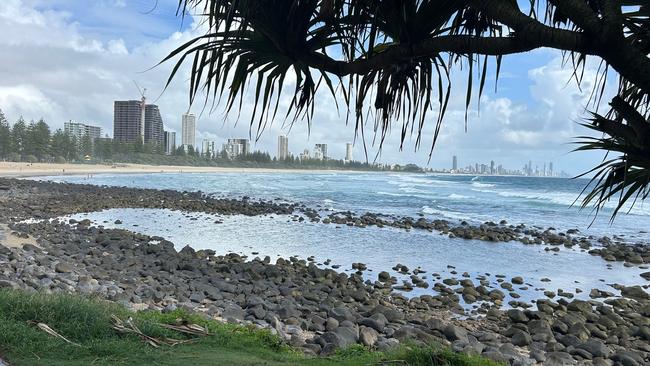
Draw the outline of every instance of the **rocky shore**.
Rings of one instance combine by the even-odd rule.
[[[559,233],[555,231],[487,223],[479,226],[420,218],[394,218],[370,214],[358,216],[348,213],[323,213],[298,204],[215,198],[196,193],[115,188],[0,179],[0,224],[8,224],[8,234],[25,244],[12,248],[0,245],[0,287],[20,288],[29,291],[74,292],[103,297],[137,310],[153,309],[168,311],[181,307],[225,321],[248,323],[271,329],[292,345],[309,354],[327,356],[336,349],[358,343],[378,349],[387,349],[404,342],[444,344],[459,352],[479,355],[513,365],[547,364],[645,365],[650,363],[650,296],[641,286],[619,287],[621,297],[594,289],[590,301],[573,300],[558,293],[530,304],[513,302],[510,309],[503,307],[504,293],[526,285],[524,277],[500,278],[498,289],[483,278],[445,278],[435,284],[436,294],[407,298],[397,291],[395,276],[386,270],[371,277],[362,262],[352,265],[357,272],[349,275],[320,267],[311,259],[287,258],[271,263],[270,258],[252,258],[185,247],[177,252],[172,243],[160,237],[151,237],[127,231],[91,226],[89,221],[61,221],[54,218],[62,215],[121,207],[166,208],[184,211],[250,215],[285,214],[336,225],[379,226],[438,231],[456,237],[495,241],[520,241],[520,237],[552,249],[562,245],[577,245],[604,259],[639,264],[650,262],[647,248],[601,239],[600,247],[575,232]],[[409,275],[415,287],[422,282],[423,272],[396,264],[392,271]],[[468,317],[462,316],[461,300],[476,305],[476,311]],[[51,221],[23,221],[27,219],[55,219]],[[590,242],[590,246],[581,245],[582,239]]]

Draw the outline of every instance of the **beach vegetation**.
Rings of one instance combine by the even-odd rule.
[[[249,326],[227,324],[208,319],[203,316],[178,310],[166,313],[155,311],[132,312],[118,304],[94,298],[86,298],[78,295],[60,294],[27,293],[22,291],[3,289],[0,293],[0,358],[15,366],[94,365],[245,365],[261,364],[268,365],[370,365],[374,364],[427,365],[490,366],[497,365],[485,359],[455,353],[444,347],[406,345],[388,352],[373,351],[360,346],[342,350],[327,358],[309,357],[291,348],[270,332]],[[179,330],[191,325],[197,331],[190,334]]]

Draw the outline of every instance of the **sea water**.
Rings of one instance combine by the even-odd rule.
[[[459,278],[466,271],[473,279],[484,275],[498,288],[495,275],[522,276],[527,284],[528,290],[517,290],[524,301],[540,298],[544,290],[575,292],[577,298],[587,298],[590,290],[596,288],[617,293],[610,285],[614,283],[629,285],[646,283],[638,274],[647,270],[636,267],[626,268],[620,262],[609,263],[578,248],[564,248],[558,253],[544,251],[544,246],[451,239],[436,232],[369,227],[362,228],[293,221],[289,215],[274,215],[254,217],[214,215],[150,209],[113,209],[71,216],[79,220],[89,218],[97,224],[110,228],[122,228],[150,235],[158,235],[175,243],[177,250],[188,244],[196,249],[212,249],[221,254],[232,252],[260,258],[268,255],[272,258],[298,256],[304,259],[312,255],[319,264],[329,259],[343,271],[351,271],[351,263],[362,262],[370,267],[365,277],[374,281],[379,271],[387,270],[402,280],[409,277],[397,275],[391,268],[400,262],[412,269],[420,267],[431,285],[435,282],[432,273]],[[645,229],[650,221],[650,213],[645,205],[639,204],[628,214],[622,214],[611,225],[608,215],[612,212],[608,207],[594,220],[587,211],[570,207],[587,181],[552,178],[485,177],[412,174],[338,173],[247,173],[120,175],[98,175],[90,179],[72,176],[43,178],[50,180],[105,185],[198,191],[222,197],[248,197],[304,203],[323,211],[350,210],[360,214],[367,212],[415,216],[422,214],[426,217],[475,222],[505,220],[509,222],[561,229],[578,228],[583,234],[621,236],[632,242],[645,242],[649,239]],[[414,289],[410,295],[433,294],[433,289]],[[118,218],[123,224],[114,224]]]

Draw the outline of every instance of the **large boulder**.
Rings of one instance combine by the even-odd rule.
[[[460,340],[466,342],[468,342],[468,331],[463,328],[450,324],[444,328],[443,333],[448,340],[454,342],[452,341]]]
[[[595,357],[609,358],[611,351],[602,341],[593,338],[577,346],[578,349],[582,349],[588,352]]]
[[[369,327],[361,326],[359,329],[359,339],[362,344],[369,347],[373,347],[377,341],[378,339],[379,333],[374,329]]]
[[[650,300],[650,294],[647,293],[642,287],[637,285],[637,286],[622,287],[621,291],[621,295],[625,297],[631,298],[637,300]]]

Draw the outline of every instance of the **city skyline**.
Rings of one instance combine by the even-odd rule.
[[[525,163],[522,169],[517,169],[507,168],[491,159],[489,164],[475,162],[464,167],[459,164],[459,160],[457,155],[453,155],[452,158],[451,168],[449,170],[450,173],[459,174],[472,174],[495,175],[512,175],[538,177],[566,177],[570,175],[564,171],[554,171],[553,165],[553,161],[543,161],[541,170],[537,164],[533,169],[533,161],[529,159],[527,163]]]

